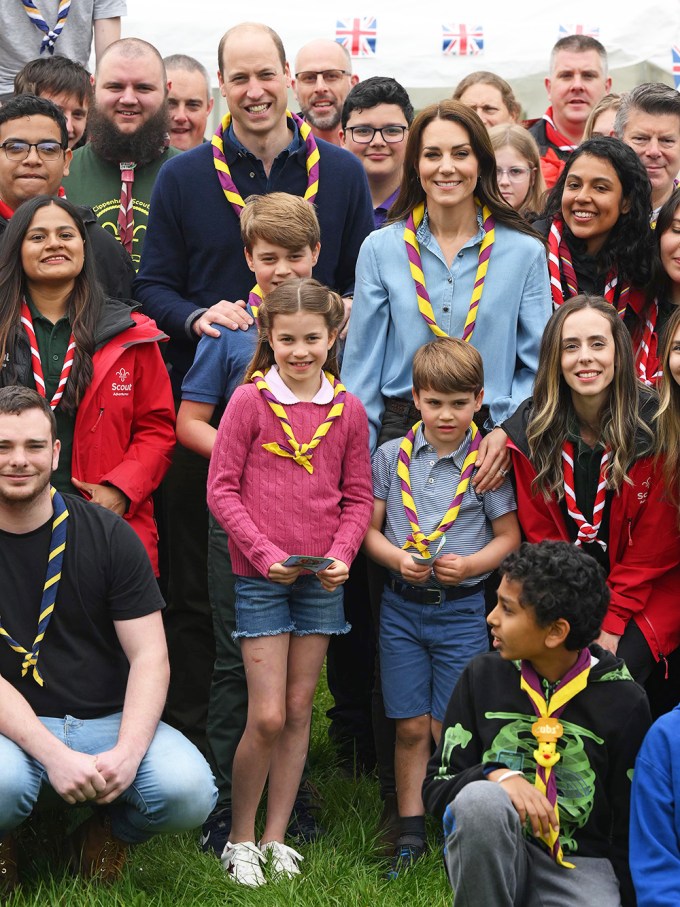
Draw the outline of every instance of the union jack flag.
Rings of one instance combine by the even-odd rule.
[[[443,38],[442,51],[444,55],[454,55],[459,56],[478,55],[483,52],[484,43],[482,26],[470,26],[463,24],[443,25]]]
[[[675,88],[680,91],[680,46],[672,46],[671,50],[672,54],[672,71],[674,79]]]
[[[567,36],[576,34],[585,35],[595,38],[599,38],[600,29],[599,26],[591,26],[587,27],[582,24],[559,25],[559,33],[558,37],[562,38]]]
[[[352,57],[369,57],[375,55],[376,51],[377,26],[376,17],[357,17],[337,20],[335,41],[345,47]]]

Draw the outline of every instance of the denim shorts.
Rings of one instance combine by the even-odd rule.
[[[288,633],[298,636],[314,634],[331,635],[341,635],[350,631],[351,625],[345,620],[343,587],[329,592],[324,589],[315,574],[302,575],[290,586],[269,581],[261,577],[236,577],[236,631],[232,634],[233,638],[267,636]]]
[[[424,605],[407,601],[385,586],[381,603],[379,641],[381,675],[385,714],[390,718],[410,718],[429,713],[437,721],[443,721],[450,697],[458,678],[471,658],[488,651],[484,595],[481,591],[464,598],[444,602],[440,605]]]

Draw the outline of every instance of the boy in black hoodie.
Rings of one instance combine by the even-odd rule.
[[[616,907],[635,903],[627,862],[630,782],[635,757],[651,719],[645,693],[634,683],[623,661],[590,642],[597,636],[610,599],[604,576],[595,560],[567,542],[542,542],[536,545],[525,544],[502,562],[497,606],[488,617],[496,653],[473,658],[458,682],[447,709],[440,744],[429,763],[422,794],[427,810],[444,821],[446,866],[455,895],[455,907],[513,907],[541,905]]]

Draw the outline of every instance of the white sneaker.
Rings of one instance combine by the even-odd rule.
[[[267,861],[274,879],[285,878],[290,879],[301,873],[298,865],[298,861],[302,861],[304,857],[292,848],[278,841],[271,841],[259,846],[262,854]]]
[[[222,866],[227,874],[237,883],[251,887],[258,887],[267,884],[260,866],[265,860],[259,848],[252,842],[241,842],[234,844],[228,841],[221,856]]]

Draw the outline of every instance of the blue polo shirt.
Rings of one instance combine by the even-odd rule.
[[[254,353],[257,343],[258,333],[256,324],[251,324],[246,331],[239,330],[233,331],[219,325],[212,325],[220,331],[219,338],[203,335],[198,345],[194,362],[182,382],[182,399],[218,406],[229,401],[234,391],[243,381],[246,369]],[[249,305],[246,310],[252,317],[252,312]]]
[[[467,431],[464,440],[454,452],[439,458],[435,449],[426,441],[422,424],[418,429],[414,440],[410,471],[412,496],[416,506],[421,530],[427,535],[437,527],[454,497],[471,440],[471,429]],[[510,482],[507,478],[498,490],[478,494],[470,483],[464,495],[457,518],[446,534],[446,541],[439,554],[472,555],[485,547],[493,538],[492,521],[516,509],[515,496]],[[400,479],[397,475],[398,454],[403,439],[396,439],[379,446],[373,460],[373,489],[375,498],[386,501],[386,519],[384,534],[393,545],[402,548],[412,529],[402,504]],[[490,575],[486,573],[460,582],[460,587],[473,586]],[[433,575],[427,586],[440,586]]]

